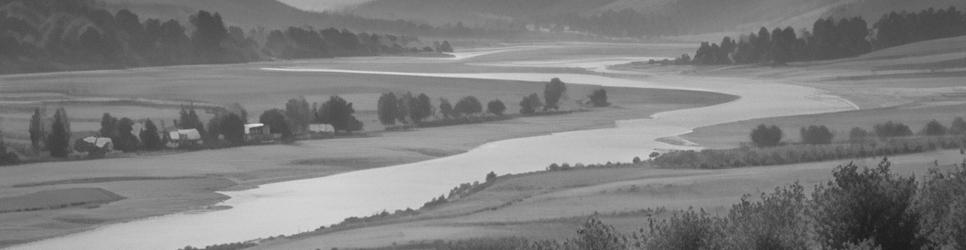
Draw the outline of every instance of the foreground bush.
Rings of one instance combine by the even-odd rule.
[[[884,249],[919,249],[924,242],[917,236],[919,214],[912,209],[913,198],[917,190],[917,185],[914,177],[901,177],[890,173],[890,163],[884,160],[875,168],[860,168],[852,163],[836,168],[833,173],[834,179],[826,184],[817,186],[812,196],[812,209],[808,214],[815,222],[815,231],[823,248],[841,249],[850,244],[859,244],[870,239],[877,243]]]

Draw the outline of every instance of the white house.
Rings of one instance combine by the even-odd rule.
[[[200,132],[196,129],[178,129],[180,130],[170,131],[168,134],[171,143],[176,144],[173,146],[182,146],[202,143],[202,138]]]
[[[106,151],[112,151],[113,149],[113,142],[111,138],[105,137],[98,137],[90,136],[82,139],[82,141],[96,147]]]
[[[335,130],[333,126],[329,124],[310,124],[308,130],[312,133],[330,133],[330,134],[335,132]]]

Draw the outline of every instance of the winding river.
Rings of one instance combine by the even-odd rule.
[[[439,74],[427,73],[342,70],[306,67],[264,68],[260,70],[302,72],[367,74],[457,78],[541,81],[554,77],[573,83],[628,87],[698,90],[726,93],[740,96],[739,100],[719,105],[660,113],[644,119],[617,121],[615,128],[576,131],[487,143],[466,153],[422,162],[353,172],[319,178],[268,184],[254,189],[224,193],[232,198],[221,204],[232,208],[223,210],[183,213],[106,226],[90,231],[14,247],[18,249],[173,249],[190,245],[197,246],[240,241],[276,235],[302,232],[338,222],[347,217],[368,215],[384,209],[415,207],[461,183],[480,180],[487,172],[516,173],[540,170],[553,162],[594,163],[613,161],[626,161],[658,149],[673,149],[686,147],[658,142],[657,139],[685,134],[698,127],[756,118],[830,112],[856,109],[854,104],[816,89],[794,85],[757,80],[671,76],[644,77],[631,74],[617,76],[604,66],[635,60],[640,58],[615,57],[610,59],[598,57],[594,59],[533,62],[504,62],[511,67],[581,67],[598,74],[494,73]],[[482,51],[456,58],[457,60],[488,54]]]

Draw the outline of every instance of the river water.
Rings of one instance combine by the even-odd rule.
[[[106,226],[94,230],[14,247],[18,249],[174,249],[188,245],[201,246],[309,231],[323,225],[330,225],[350,216],[366,216],[385,209],[415,208],[461,183],[482,180],[486,173],[493,171],[502,174],[542,170],[551,163],[599,163],[611,161],[629,162],[634,156],[644,156],[657,149],[678,149],[686,147],[660,143],[656,139],[684,134],[697,127],[756,118],[841,111],[857,108],[849,102],[816,89],[764,81],[727,78],[703,78],[674,76],[645,78],[641,76],[608,77],[601,73],[620,73],[605,69],[605,65],[640,59],[617,56],[611,59],[597,57],[586,60],[557,60],[517,62],[507,61],[506,65],[517,67],[576,67],[600,71],[593,74],[493,73],[454,74],[341,70],[303,67],[265,68],[260,70],[329,73],[343,73],[458,78],[541,81],[556,77],[570,83],[628,87],[659,88],[711,91],[741,96],[735,101],[713,106],[660,113],[648,118],[615,122],[615,128],[578,131],[500,141],[485,144],[466,153],[417,163],[352,172],[319,178],[267,184],[254,189],[224,193],[232,198],[222,203],[231,209],[183,213]],[[488,54],[478,51],[458,58],[463,59]]]

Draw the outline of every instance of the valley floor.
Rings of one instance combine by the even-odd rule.
[[[606,168],[537,173],[503,177],[481,191],[435,208],[423,210],[419,215],[385,220],[364,227],[329,230],[262,242],[255,249],[287,249],[374,248],[424,242],[482,238],[522,237],[533,239],[562,239],[575,236],[578,225],[595,213],[605,222],[624,232],[646,228],[649,218],[662,218],[668,209],[699,208],[721,216],[744,194],[756,195],[797,181],[809,190],[815,185],[826,182],[835,167],[853,161],[862,166],[874,166],[883,159],[866,158],[790,165],[716,170],[644,168]],[[725,77],[773,81],[821,88],[856,103],[862,110],[822,114],[756,119],[699,128],[682,138],[710,148],[731,148],[747,141],[750,129],[762,123],[780,125],[787,141],[798,141],[798,128],[814,124],[830,126],[839,140],[846,139],[849,129],[857,126],[869,129],[875,124],[892,120],[905,123],[916,130],[933,118],[947,124],[956,116],[966,116],[965,76],[955,73],[966,69],[966,65],[953,64],[946,67],[910,70],[918,65],[931,65],[952,59],[966,60],[966,51],[960,45],[966,36],[903,46],[855,58],[826,62],[800,63],[785,67],[736,66],[728,67],[654,66],[637,64],[618,66],[610,69],[648,75],[682,75],[686,77]],[[950,169],[963,161],[965,156],[958,150],[889,157],[895,172],[904,175],[922,176],[931,169]]]
[[[619,106],[565,115],[529,117],[490,123],[443,127],[400,132],[374,133],[373,137],[302,141],[289,145],[267,145],[160,155],[149,155],[100,160],[40,163],[0,168],[0,197],[19,197],[47,190],[73,190],[83,188],[96,188],[125,198],[115,202],[82,204],[65,208],[0,214],[0,246],[15,244],[87,230],[102,225],[179,212],[221,208],[210,207],[227,198],[216,191],[248,188],[261,184],[325,176],[350,171],[422,161],[464,152],[487,142],[559,132],[613,126],[615,120],[646,117],[656,112],[711,105],[733,100],[733,96],[701,92],[621,88],[612,88],[612,101]],[[476,88],[451,88],[461,95],[495,96],[491,91],[482,91]],[[500,84],[501,81],[467,80],[452,80],[469,84]],[[499,91],[519,91],[532,85],[513,83],[514,87],[506,87]],[[446,82],[442,80],[413,78],[430,82]],[[53,195],[47,202],[59,202]],[[413,88],[426,88],[423,82]],[[543,83],[532,83],[534,87]],[[576,85],[575,90],[584,88]]]

